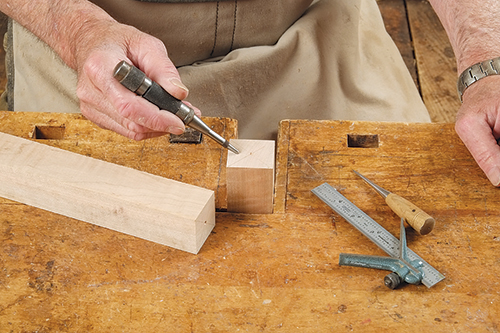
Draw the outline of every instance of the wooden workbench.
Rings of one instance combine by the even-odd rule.
[[[494,332],[500,329],[499,263],[500,259],[500,203],[497,197],[498,190],[490,185],[456,135],[451,124],[411,124],[320,121],[283,121],[280,127],[277,161],[275,212],[270,215],[251,215],[217,212],[217,225],[198,255],[193,255],[7,200],[0,200],[0,329],[6,332],[262,332],[341,332],[410,331],[427,332]],[[409,199],[436,218],[437,224],[431,235],[419,236],[407,227],[408,246],[447,277],[432,288],[409,285],[397,290],[389,290],[382,284],[386,271],[338,266],[339,253],[385,254],[313,195],[309,190],[325,182],[330,183],[393,234],[399,235],[399,220],[376,193],[352,173],[353,167],[382,186]],[[222,177],[225,155],[208,141],[196,146],[171,147],[166,137],[135,143],[96,128],[81,117],[55,114],[23,115],[0,113],[0,130],[29,138],[29,128],[44,123],[65,127],[65,138],[46,143],[95,157],[160,174],[171,168],[177,170],[176,178],[187,165],[169,153],[191,156],[219,156],[201,160],[193,169],[202,168],[203,177],[183,170],[181,180],[217,189],[217,183],[204,183],[207,178]],[[211,124],[227,131],[228,136],[236,134],[226,119],[211,119]]]

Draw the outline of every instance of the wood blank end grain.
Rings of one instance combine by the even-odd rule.
[[[270,140],[250,140],[234,139],[230,141],[236,148],[240,150],[240,154],[228,153],[227,166],[227,199],[228,211],[233,212],[256,214],[268,214],[273,212],[274,181],[275,169],[275,142]]]

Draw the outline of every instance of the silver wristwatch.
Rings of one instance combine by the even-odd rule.
[[[498,57],[493,59],[478,63],[473,65],[464,71],[463,71],[458,80],[457,84],[457,88],[460,99],[462,102],[462,97],[465,90],[471,85],[481,79],[487,76],[492,75],[496,75],[500,74],[500,57]]]

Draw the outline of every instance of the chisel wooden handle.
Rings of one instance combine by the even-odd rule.
[[[390,192],[385,199],[386,202],[391,209],[400,217],[405,219],[419,234],[424,235],[430,233],[433,229],[435,224],[435,220],[429,215],[419,208],[407,200],[396,194]]]

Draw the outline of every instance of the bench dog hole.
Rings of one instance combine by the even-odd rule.
[[[379,136],[376,134],[365,135],[357,134],[348,134],[347,137],[348,148],[378,148],[379,146]]]
[[[65,126],[56,126],[40,125],[36,125],[32,133],[32,138],[34,139],[47,140],[60,140],[64,139],[65,131]]]

